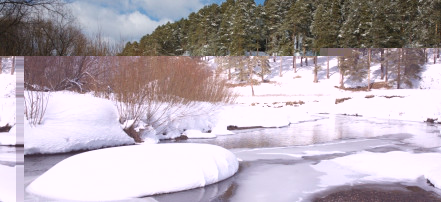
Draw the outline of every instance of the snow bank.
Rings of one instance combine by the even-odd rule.
[[[3,165],[0,164],[0,201],[8,202],[12,202],[16,201],[16,182],[17,170],[18,168],[15,166],[12,167]],[[24,169],[19,169],[21,170],[23,170]]]
[[[47,110],[41,125],[32,126],[25,120],[25,154],[48,153],[57,153],[68,152],[78,150],[88,150],[111,146],[115,146],[133,144],[134,140],[127,135],[120,127],[119,118],[116,108],[111,101],[94,97],[91,95],[85,95],[68,92],[55,92],[50,95]]]
[[[10,145],[23,144],[23,142],[16,142],[15,132],[16,114],[16,100],[15,96],[16,80],[16,76],[4,73],[0,75],[0,127],[7,126],[5,125],[13,126],[9,132],[0,133],[0,145]],[[4,66],[7,63],[3,63]]]
[[[441,175],[440,171],[441,153],[425,153],[417,154],[399,151],[384,153],[374,153],[365,151],[356,154],[323,161],[316,165],[311,166],[318,171],[325,173],[324,175],[320,177],[322,187],[326,187],[334,185],[340,185],[358,181],[374,181],[399,182],[408,181],[415,182],[419,177],[423,176],[430,180],[437,188],[441,188]]]
[[[225,179],[235,174],[238,169],[238,162],[235,155],[222,147],[204,144],[187,144],[161,144],[128,146],[102,149],[87,152],[76,155],[64,160],[53,167],[30,184],[26,190],[31,193],[42,196],[62,200],[98,201],[107,200],[120,200],[156,194],[180,191],[209,185]]]

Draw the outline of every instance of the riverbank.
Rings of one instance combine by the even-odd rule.
[[[348,201],[360,201],[381,202],[385,201],[394,202],[414,202],[418,201],[425,202],[437,202],[441,201],[441,195],[439,195],[428,187],[424,189],[418,186],[412,186],[396,183],[394,184],[366,184],[350,186],[345,186],[333,188],[327,190],[321,193],[317,194],[310,200],[316,202],[325,202]]]

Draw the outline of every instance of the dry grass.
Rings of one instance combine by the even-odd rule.
[[[371,89],[389,89],[393,88],[386,82],[375,82],[371,84]],[[367,91],[367,86],[361,86],[345,88],[341,88],[337,86],[334,87],[348,91],[356,92],[363,91]]]

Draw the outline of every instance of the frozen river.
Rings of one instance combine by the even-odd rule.
[[[143,201],[174,201],[309,201],[327,191],[346,185],[385,184],[391,187],[395,186],[399,189],[408,186],[420,188],[436,195],[441,194],[438,190],[428,185],[423,178],[413,181],[397,181],[393,179],[381,179],[373,178],[366,182],[366,175],[347,170],[341,171],[332,160],[363,152],[370,154],[399,152],[403,153],[422,154],[441,153],[441,143],[440,126],[423,123],[375,119],[371,118],[325,115],[316,115],[316,119],[282,128],[245,130],[237,131],[235,135],[219,136],[214,139],[195,139],[180,141],[214,144],[231,150],[240,160],[239,172],[232,177],[219,183],[204,187],[176,193],[153,196],[138,200]],[[25,186],[60,161],[76,153],[67,154],[31,156],[25,157]],[[26,193],[25,201],[45,200]],[[372,166],[377,166],[374,162]]]

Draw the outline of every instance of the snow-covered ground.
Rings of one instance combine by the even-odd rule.
[[[163,193],[175,192],[209,185],[230,177],[237,172],[239,165],[235,155],[229,151],[219,146],[204,144],[158,144],[156,145],[138,145],[103,149],[83,153],[67,158],[53,167],[34,181],[26,188],[28,192],[53,199],[62,200],[94,201],[121,200]]]
[[[441,94],[441,65],[429,63],[424,66],[421,75],[422,80],[414,83],[419,84],[412,89],[374,89],[368,92],[363,91],[359,92],[345,91],[337,88],[339,80],[336,57],[330,57],[330,78],[326,80],[326,57],[319,57],[318,62],[323,68],[319,73],[319,83],[313,83],[312,62],[310,58],[308,66],[300,67],[300,59],[297,59],[297,72],[292,71],[292,57],[283,57],[282,77],[279,76],[280,66],[280,56],[274,63],[271,57],[270,62],[272,73],[265,78],[271,82],[254,86],[255,96],[251,96],[251,86],[236,87],[232,89],[239,94],[236,104],[217,107],[214,111],[186,117],[174,118],[177,114],[167,114],[168,120],[163,133],[155,135],[155,128],[150,128],[151,134],[145,135],[145,142],[154,143],[161,139],[175,138],[181,135],[187,130],[194,131],[187,137],[192,138],[212,138],[218,135],[235,134],[227,130],[227,126],[250,127],[256,126],[269,127],[282,127],[290,124],[315,119],[311,115],[320,113],[356,115],[368,117],[417,121],[422,122],[429,118],[441,120],[441,96],[436,96]],[[25,124],[26,154],[67,152],[75,150],[85,150],[98,148],[106,146],[115,146],[134,143],[128,139],[119,126],[116,109],[110,101],[86,95],[64,92],[51,94],[46,114],[42,124],[34,127]],[[371,75],[372,81],[380,82],[379,64],[374,64],[371,69]],[[353,87],[366,85],[367,81],[355,82],[346,79],[345,87]],[[208,62],[212,67],[216,66],[214,58],[209,57]],[[341,103],[336,104],[336,99],[350,98]],[[390,80],[394,79],[392,74]]]
[[[339,85],[339,74],[336,67],[337,61],[335,57],[330,57],[330,79],[325,78],[326,57],[319,57],[319,63],[323,68],[319,73],[319,83],[313,83],[312,60],[309,60],[309,65],[300,67],[300,59],[297,60],[298,72],[291,70],[292,57],[283,57],[282,77],[279,76],[280,58],[273,62],[271,58],[272,73],[265,78],[271,82],[254,85],[255,96],[251,96],[251,86],[245,86],[232,88],[239,96],[235,104],[220,106],[213,112],[175,119],[176,114],[167,114],[169,123],[161,134],[147,134],[145,141],[149,143],[157,143],[159,139],[174,138],[182,134],[190,138],[218,138],[223,135],[235,135],[234,131],[227,130],[227,126],[248,127],[283,127],[317,119],[317,114],[323,113],[332,115],[341,114],[369,117],[383,121],[392,120],[401,120],[422,122],[430,118],[441,122],[441,91],[441,60],[434,65],[430,63],[425,65],[421,74],[422,81],[414,81],[413,89],[374,89],[368,92],[364,91],[356,92],[342,90],[334,87]],[[343,151],[349,144],[343,144],[330,150],[299,148],[300,152],[275,151],[279,148],[266,148],[257,155],[239,151],[232,151],[242,160],[248,162],[268,158],[267,160],[289,158],[297,160],[305,157],[329,155],[345,155],[338,158],[322,159],[312,165],[308,163],[283,167],[260,166],[250,168],[251,173],[268,172],[268,177],[260,177],[255,181],[248,181],[254,185],[246,186],[248,190],[238,190],[238,194],[234,196],[235,201],[250,200],[249,193],[255,192],[254,184],[277,183],[279,178],[286,177],[282,175],[290,170],[309,171],[306,176],[290,176],[291,181],[287,185],[299,190],[299,196],[303,196],[301,192],[316,192],[330,186],[345,185],[355,182],[381,181],[396,182],[406,181],[417,182],[421,177],[429,179],[438,189],[440,182],[439,162],[441,157],[439,152],[441,143],[439,133],[432,133],[425,136],[418,136],[419,131],[411,128],[407,132],[414,135],[399,144],[420,144],[421,148],[430,148],[430,152],[416,153],[412,151],[401,151],[377,153],[361,150]],[[32,126],[25,122],[25,154],[67,152],[77,150],[88,150],[111,146],[118,146],[135,143],[123,132],[116,108],[111,101],[86,95],[67,92],[51,93],[46,114],[41,125]],[[28,191],[48,197],[63,199],[82,196],[73,192],[86,186],[84,178],[81,184],[76,184],[76,179],[65,179],[66,187],[54,194],[51,185],[60,176],[79,176],[66,174],[84,163],[89,157],[82,157],[77,160],[62,162],[28,189]],[[106,190],[109,198],[92,198],[109,200],[140,196],[163,192],[163,189],[145,193],[146,189],[138,189],[131,193]],[[131,172],[121,175],[119,171],[109,170],[116,174],[112,183],[130,178],[127,183],[142,183],[137,177],[161,172]],[[148,158],[162,157],[149,169],[167,169],[169,163],[183,163],[182,159],[164,157],[161,151]],[[352,165],[365,160],[372,163],[376,158],[386,163],[382,166],[366,168]],[[372,81],[381,82],[378,64],[374,64],[371,69]],[[345,81],[345,87],[366,86],[366,79],[360,82]],[[203,181],[196,186],[182,186],[178,189],[165,188],[169,192],[202,186],[210,183]],[[398,169],[394,163],[395,159],[402,168],[402,174],[390,173],[390,169]],[[195,170],[209,168],[198,163],[183,170]],[[97,179],[86,181],[95,186],[109,181]],[[303,184],[293,184],[314,179],[313,187],[308,187]],[[140,147],[120,147],[123,148],[157,148],[157,145],[140,145]],[[199,172],[188,176],[191,180],[202,179]],[[173,164],[173,171],[163,173],[170,174],[180,169],[181,164]],[[425,169],[416,169],[410,165],[415,164],[425,165]],[[357,147],[365,146],[372,140],[364,140]],[[336,99],[350,98],[337,104]],[[214,160],[208,162],[217,161],[223,158],[215,155]],[[73,180],[75,187],[69,187],[68,182]],[[209,63],[215,66],[213,58],[209,58]],[[81,177],[88,178],[93,175],[89,173]],[[107,176],[97,175],[104,178],[112,173],[104,172]],[[97,191],[90,187],[84,191]],[[105,168],[100,167],[100,171],[108,169],[112,165]],[[95,197],[93,192],[85,196]],[[73,198],[80,200],[93,200],[84,198]],[[92,169],[86,165],[84,169]],[[394,74],[389,79],[394,80]],[[103,151],[103,155],[110,154]],[[377,146],[384,142],[379,141]],[[258,197],[254,200],[263,199]]]
[[[2,59],[2,71],[0,75],[0,127],[9,126],[15,126],[16,116],[16,99],[15,94],[16,90],[16,74],[12,75],[10,74],[12,64],[12,60],[8,59]],[[14,127],[8,132],[0,132],[0,145],[9,145],[24,144],[21,142],[17,143],[16,138],[15,127]]]
[[[70,92],[54,92],[49,95],[49,100],[47,109],[41,124],[38,124],[34,126],[30,125],[28,121],[25,121],[25,154],[32,154],[39,153],[43,154],[52,153],[59,153],[80,150],[88,150],[106,147],[130,144],[134,144],[133,139],[128,136],[120,127],[118,113],[115,106],[111,101],[94,97],[88,94],[83,95]]]
[[[384,153],[364,152],[359,153],[330,160],[325,160],[316,165],[311,166],[315,169],[326,174],[320,176],[320,187],[326,187],[347,184],[351,184],[358,180],[358,182],[366,182],[364,183],[383,181],[412,182],[418,181],[418,178],[424,178],[430,181],[436,187],[441,189],[441,176],[440,174],[441,166],[439,162],[441,162],[441,153],[425,153],[417,154],[409,152],[395,151]]]
[[[16,191],[17,185],[17,175],[22,175],[23,171],[23,166],[11,166],[1,165],[0,163],[0,178],[1,176],[0,185],[0,201],[8,202],[12,202],[16,201],[17,197],[17,189]]]
[[[331,57],[329,62],[330,78],[326,78],[327,57],[319,57],[318,64],[323,68],[318,72],[319,83],[313,83],[313,64],[310,58],[308,66],[300,67],[300,59],[297,57],[297,73],[292,70],[292,57],[283,57],[282,74],[280,78],[280,57],[276,57],[276,63],[271,56],[270,63],[272,72],[265,79],[271,81],[254,86],[255,97],[251,95],[251,87],[246,85],[233,88],[239,95],[235,105],[229,105],[220,110],[213,128],[218,129],[225,128],[229,125],[244,127],[260,126],[267,127],[282,127],[291,124],[316,119],[312,115],[321,113],[353,115],[383,119],[404,120],[422,122],[429,118],[441,121],[441,95],[441,79],[441,59],[434,65],[431,61],[422,67],[421,80],[412,82],[415,84],[412,89],[373,89],[369,91],[347,91],[334,87],[339,85],[339,73],[337,67],[337,57]],[[371,68],[371,76],[372,82],[381,82],[380,64],[374,64]],[[358,83],[345,78],[345,87],[367,86],[367,78]],[[213,57],[207,62],[212,66],[217,66]],[[343,102],[336,104],[336,99],[349,98]],[[394,81],[395,75],[390,75],[390,81]],[[256,75],[255,80],[261,80]]]

